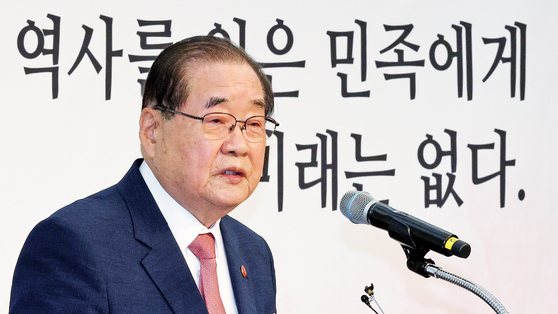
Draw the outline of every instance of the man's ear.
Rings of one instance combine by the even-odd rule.
[[[161,117],[155,109],[151,108],[144,108],[141,113],[140,120],[140,128],[139,135],[142,148],[150,159],[154,157],[156,141],[157,136],[156,135],[161,122]]]

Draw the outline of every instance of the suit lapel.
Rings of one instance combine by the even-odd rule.
[[[118,189],[128,205],[134,229],[135,238],[151,249],[141,262],[150,277],[159,289],[174,313],[207,313],[207,309],[183,256],[165,220],[142,177],[139,168],[142,160],[138,159],[118,185]]]
[[[240,254],[241,250],[238,240],[229,223],[228,224],[230,217],[226,216],[222,218],[220,225],[226,252],[230,276],[236,303],[239,314],[253,313],[257,313],[256,303],[254,297],[251,279],[249,275],[250,269],[246,268],[248,276],[244,277],[241,270],[242,267],[246,267],[246,263]]]
[[[207,313],[206,307],[193,278],[178,247],[174,248],[161,242],[153,247],[147,256],[143,259],[142,264],[149,275],[160,290],[172,309],[174,313]]]

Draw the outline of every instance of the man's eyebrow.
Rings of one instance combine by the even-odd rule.
[[[265,101],[262,99],[255,99],[257,100],[253,100],[252,102],[254,105],[263,109],[265,109]]]
[[[208,101],[205,106],[206,109],[212,108],[216,106],[221,103],[226,102],[227,100],[226,98],[218,97],[211,97]]]
[[[228,101],[228,99],[227,98],[219,97],[211,97],[208,101],[205,106],[206,109],[212,108],[220,104]],[[265,109],[265,101],[262,99],[256,99],[252,101],[252,104],[260,108]]]

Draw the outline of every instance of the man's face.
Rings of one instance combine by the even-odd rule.
[[[217,140],[207,138],[203,132],[201,120],[197,120],[176,114],[170,120],[162,120],[160,113],[156,111],[158,122],[151,166],[158,180],[169,194],[201,221],[203,215],[219,213],[219,219],[250,196],[258,184],[262,173],[266,141],[258,143],[249,142],[240,130],[240,122],[228,137]],[[264,98],[262,88],[257,76],[248,64],[222,63],[201,63],[191,72],[190,95],[178,110],[188,114],[201,117],[211,112],[225,112],[231,114],[241,121],[256,115],[264,116]]]

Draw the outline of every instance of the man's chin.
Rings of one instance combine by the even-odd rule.
[[[251,193],[245,189],[227,189],[225,190],[221,190],[218,192],[216,192],[220,194],[214,196],[214,204],[225,208],[229,208],[233,209],[239,205],[247,199]]]

